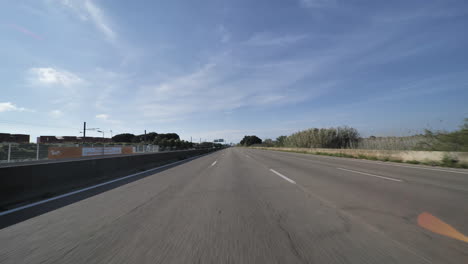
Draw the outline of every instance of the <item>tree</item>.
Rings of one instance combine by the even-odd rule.
[[[135,135],[134,134],[126,133],[122,133],[124,134],[119,134],[112,137],[112,140],[115,142],[130,143],[135,137]]]
[[[180,148],[182,144],[180,140],[178,139],[176,140],[174,140],[174,145],[178,150]]]
[[[245,137],[241,140],[240,144],[246,146],[250,146],[256,144],[262,144],[262,140],[256,136],[254,135],[250,136],[243,136]]]
[[[284,142],[284,146],[292,147],[311,148],[352,148],[356,146],[359,140],[359,134],[356,129],[344,126],[345,127],[329,128],[313,128],[297,132],[287,137]]]
[[[136,135],[136,136],[132,138],[132,143],[139,143],[143,141],[143,137],[140,135]]]
[[[263,145],[267,147],[272,147],[274,146],[274,142],[273,140],[268,138],[269,139],[265,139],[262,144]]]
[[[159,141],[163,139],[169,140],[171,139],[176,140],[180,140],[180,138],[178,134],[174,133],[167,133],[165,134],[159,134],[155,137],[154,141]]]
[[[151,132],[147,134],[145,140],[147,142],[153,142],[156,138],[158,135],[159,134],[155,132]]]
[[[163,139],[159,141],[159,145],[164,148],[168,146],[168,142],[167,139],[163,138]]]
[[[166,142],[168,142],[168,146],[171,147],[171,148],[175,146],[175,140],[174,139],[170,139]]]
[[[276,141],[276,145],[280,147],[283,147],[285,143],[285,141],[287,137],[287,136],[282,135],[282,136],[277,137]]]

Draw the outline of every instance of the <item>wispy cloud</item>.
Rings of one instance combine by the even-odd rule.
[[[104,13],[100,7],[92,0],[56,0],[63,6],[69,9],[77,15],[80,19],[84,21],[88,21],[92,22],[95,27],[110,41],[115,41],[117,37],[116,31],[112,28],[108,18]]]
[[[218,26],[217,30],[220,36],[220,40],[222,43],[226,43],[230,41],[231,39],[231,35],[227,29],[226,29],[224,25],[218,25]]]
[[[18,107],[18,106],[10,102],[1,102],[0,105],[0,113],[3,112],[8,112],[12,111],[21,112],[28,111],[32,111],[32,110],[22,107]]]
[[[426,20],[443,19],[466,16],[468,14],[468,10],[465,8],[459,8],[455,5],[446,5],[445,2],[440,2],[436,3],[432,2],[425,5],[418,6],[418,8],[414,9],[399,10],[398,12],[392,11],[383,12],[374,14],[371,18],[373,22],[378,23],[413,23],[416,21]]]
[[[316,8],[329,7],[337,4],[337,0],[299,0],[300,5],[307,8]]]
[[[55,109],[57,110],[53,110],[49,112],[49,116],[51,116],[53,118],[59,118],[63,116],[64,114],[61,110]]]
[[[101,113],[103,114],[98,114],[94,117],[97,119],[104,122],[111,124],[118,125],[123,123],[119,120],[117,120],[111,119],[109,114],[107,114]]]
[[[244,42],[244,44],[252,46],[282,46],[296,43],[297,42],[301,41],[307,38],[307,35],[303,34],[296,35],[292,35],[276,36],[269,33],[261,32],[263,33],[258,33],[253,35],[251,38]]]
[[[209,62],[195,70],[184,75],[174,77],[162,82],[151,85],[140,86],[135,96],[134,105],[140,108],[144,117],[162,120],[177,118],[184,118],[194,113],[205,113],[228,112],[243,107],[260,107],[277,106],[305,100],[321,95],[328,88],[319,82],[305,90],[290,88],[293,84],[320,69],[321,60],[311,61],[295,61],[272,64],[262,64],[258,62],[241,61],[235,64],[235,55],[224,55]]]
[[[116,38],[116,34],[114,30],[110,27],[109,23],[106,18],[101,9],[90,0],[86,0],[85,2],[84,0],[84,5],[85,9],[90,16],[91,19],[95,25],[108,39],[113,40]]]
[[[15,30],[33,38],[37,39],[38,40],[42,40],[43,38],[39,35],[29,30],[24,27],[14,24],[10,24],[10,27]]]
[[[31,79],[33,83],[47,85],[59,85],[67,87],[70,87],[74,85],[84,83],[84,80],[79,77],[75,74],[67,71],[50,67],[44,67],[42,68],[30,68],[29,72],[32,78]]]

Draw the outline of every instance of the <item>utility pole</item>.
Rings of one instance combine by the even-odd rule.
[[[86,137],[86,122],[84,122],[83,131],[83,145],[85,143]]]
[[[86,128],[86,122],[84,122],[83,127],[83,131],[79,133],[83,133],[83,144],[85,143],[86,139],[86,130],[90,130],[95,131],[100,129],[98,128]]]
[[[146,135],[146,130],[144,130],[144,141],[146,144],[146,138],[147,140]]]

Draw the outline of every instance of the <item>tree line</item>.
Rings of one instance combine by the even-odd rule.
[[[415,150],[438,151],[468,151],[468,118],[466,118],[463,124],[458,130],[452,131],[437,131],[425,130],[425,133],[411,136],[397,137],[379,137],[371,136],[367,138],[361,138],[357,129],[348,126],[344,126],[333,128],[313,128],[297,132],[287,136],[283,135],[276,138],[276,140],[268,139],[262,140],[256,136],[245,136],[239,144],[245,146],[283,147],[302,148],[345,148],[366,149],[389,150]]]
[[[297,132],[287,136],[279,136],[276,140],[268,139],[262,140],[256,136],[245,136],[240,144],[244,146],[260,145],[270,147],[286,147],[309,148],[352,148],[356,146],[359,141],[359,132],[354,128],[343,126],[344,127],[328,128],[313,128]]]
[[[112,137],[112,141],[119,143],[152,143],[156,141],[160,141],[164,139],[169,140],[173,139],[174,140],[180,140],[180,138],[178,134],[174,133],[159,134],[155,132],[151,132],[146,134],[136,135],[129,133],[118,134]]]
[[[136,135],[130,133],[126,133],[118,134],[112,137],[112,140],[117,143],[149,144],[158,145],[162,149],[180,149],[203,148],[221,148],[224,146],[222,144],[209,142],[194,143],[180,139],[179,135],[175,133],[161,133],[151,132],[146,134]]]
[[[181,140],[178,134],[174,133],[161,133],[151,132],[146,134],[136,135],[130,133],[126,133],[118,134],[112,137],[112,140],[117,143],[137,143],[158,145],[162,148],[188,149],[194,147],[193,143],[187,141]]]

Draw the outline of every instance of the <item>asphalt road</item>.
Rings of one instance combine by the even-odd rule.
[[[464,234],[468,235],[468,171],[288,153],[239,148],[229,148],[139,179],[4,228],[0,230],[0,263],[412,263],[468,263],[468,243],[430,231],[418,225],[418,217],[423,213],[432,215]],[[37,208],[24,209],[23,215]]]

